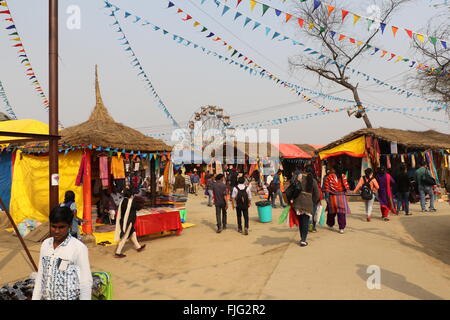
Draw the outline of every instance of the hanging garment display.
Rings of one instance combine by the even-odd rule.
[[[111,172],[115,180],[116,179],[123,179],[125,178],[124,159],[120,157],[113,156],[111,159]]]
[[[103,187],[107,187],[109,186],[109,182],[108,180],[109,176],[108,163],[108,158],[106,157],[100,157],[99,160],[100,177],[101,181]]]
[[[134,165],[134,171],[139,171],[140,167],[140,162],[135,162]]]

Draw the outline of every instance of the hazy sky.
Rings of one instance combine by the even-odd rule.
[[[238,124],[316,112],[317,108],[300,99],[290,91],[268,80],[253,76],[212,56],[205,55],[200,50],[182,46],[161,33],[123,19],[123,13],[119,18],[123,29],[155,88],[177,121],[187,121],[197,109],[204,105],[216,105],[222,107],[232,118],[232,124]],[[81,123],[87,119],[94,105],[94,65],[99,64],[101,87],[104,102],[115,120],[146,133],[167,132],[171,129],[170,122],[157,107],[157,103],[137,76],[137,70],[132,68],[128,55],[117,40],[120,36],[111,26],[112,22],[102,0],[60,0],[60,120],[65,127]],[[191,26],[196,19],[223,39],[269,71],[281,78],[308,88],[346,98],[353,97],[324,79],[319,83],[315,75],[304,71],[290,74],[287,59],[299,53],[305,48],[291,45],[288,41],[269,40],[261,27],[252,32],[252,23],[243,28],[243,17],[233,22],[234,10],[222,15],[211,0],[202,5],[200,0],[174,0],[173,2],[193,16],[192,20],[184,23],[174,9],[167,9],[168,0],[116,0],[112,3],[155,24],[217,52],[227,55],[226,48],[206,38],[204,33]],[[48,92],[48,0],[9,0],[8,3],[33,67],[44,89]],[[12,107],[19,118],[31,118],[48,123],[48,116],[25,74],[5,28],[9,24],[0,20],[0,77]],[[365,127],[364,122],[341,112],[278,126],[282,142],[325,144],[354,130]],[[354,64],[354,68],[395,85],[405,87],[407,78],[417,72],[403,63],[383,62],[379,57],[368,54]],[[398,95],[356,76],[352,81],[359,84],[361,99],[366,102],[388,107],[419,107],[430,106],[425,100]],[[428,4],[444,1],[415,0],[401,8],[392,18],[391,24],[420,32],[439,11]],[[387,127],[414,130],[426,130],[430,128],[450,134],[450,125],[444,123],[425,120],[390,112],[368,112],[374,127]],[[286,24],[270,10],[262,18],[260,6],[250,13],[248,0],[244,0],[237,9],[242,13],[314,48],[320,48],[299,32],[295,22]],[[400,29],[395,40],[389,27],[384,34],[376,37],[374,44],[403,56],[413,58],[414,54],[410,47],[411,42]],[[382,3],[384,1],[352,1],[336,0],[337,6],[365,15],[369,5]],[[78,5],[81,10],[81,30],[70,30],[66,27],[67,9],[71,5]],[[364,40],[368,33],[362,18],[355,28],[348,17],[347,35]],[[268,4],[292,12],[295,5],[293,0],[288,0],[285,4],[280,0],[263,0]],[[445,112],[410,112],[422,116],[445,120]],[[315,98],[329,108],[348,107],[345,103]],[[231,7],[235,7],[236,0],[227,0]],[[267,108],[279,104],[280,108]]]

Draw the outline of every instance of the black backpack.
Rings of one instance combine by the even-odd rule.
[[[364,181],[364,183],[362,187],[361,188],[361,196],[363,200],[372,200],[373,196],[373,192],[370,185],[370,181],[374,178],[369,179],[371,180],[366,180],[366,177],[363,177]]]
[[[432,177],[428,170],[427,170],[425,174],[422,179],[422,184],[426,186],[433,186],[437,184],[435,179]]]
[[[247,191],[247,187],[246,187],[242,190],[236,187],[238,192],[237,191],[236,200],[236,207],[240,209],[248,209],[249,205],[249,199]]]

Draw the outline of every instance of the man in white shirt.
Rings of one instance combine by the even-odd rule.
[[[73,215],[69,208],[57,206],[50,212],[50,233],[51,237],[45,240],[41,247],[39,264],[32,300],[91,300],[93,280],[90,267],[87,247],[80,241],[70,235],[69,231],[72,223]]]
[[[251,204],[252,195],[249,187],[245,185],[245,177],[239,177],[237,182],[239,182],[237,186],[233,188],[232,193],[232,206],[234,210],[236,208],[238,227],[238,232],[242,233],[242,214],[244,217],[245,228],[243,234],[248,236],[249,222],[248,210]]]

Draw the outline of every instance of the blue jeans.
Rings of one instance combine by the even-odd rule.
[[[425,205],[426,207],[426,200],[425,198],[427,193],[429,195],[430,199],[430,209],[435,209],[434,206],[434,195],[433,190],[431,186],[419,186],[420,202],[422,210],[426,210]]]
[[[409,192],[398,192],[396,196],[397,198],[397,211],[400,211],[402,204],[404,209],[406,214],[410,213],[409,212]]]
[[[283,195],[281,191],[281,189],[277,189],[273,194],[272,199],[272,206],[275,207],[275,203],[277,196],[279,196],[280,204],[283,208],[285,205],[283,201]]]

